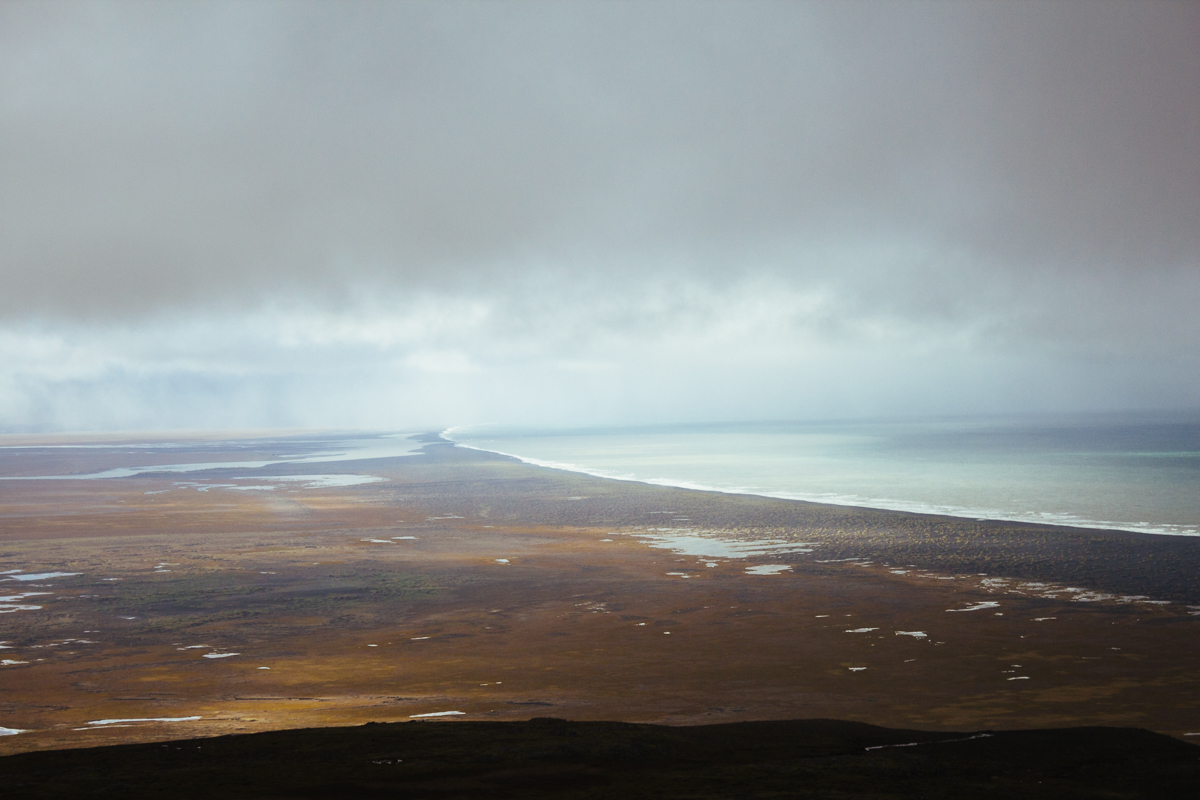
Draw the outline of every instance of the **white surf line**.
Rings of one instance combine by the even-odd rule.
[[[865,627],[861,628],[847,630],[844,632],[851,633],[863,633],[875,631],[880,629],[877,627]]]
[[[864,748],[865,751],[901,747],[909,747],[925,745],[967,741],[983,738],[992,738],[995,734],[987,733],[983,733],[963,738],[925,742],[913,742],[909,743],[872,746]]]
[[[0,736],[5,736],[16,735],[22,733],[27,732],[26,729],[22,729],[10,728],[0,726]]]
[[[456,441],[450,435],[454,429],[447,429],[439,435],[458,447],[510,457],[534,466],[583,474],[605,479],[723,494],[748,495],[816,504],[920,514],[926,516],[945,516],[981,522],[1016,522],[1033,525],[1045,525],[1168,536],[1200,537],[1200,527],[1189,525],[1134,523],[1084,519],[1068,514],[1051,515],[1046,513],[1014,512],[990,509],[975,509],[911,501],[841,495],[762,491],[752,487],[732,487],[724,488],[669,478],[643,478],[613,473],[569,463],[549,461],[467,444]],[[649,512],[664,514],[676,512]]]
[[[236,656],[240,656],[240,653],[232,652],[226,653],[207,653],[202,655],[203,658],[212,659],[218,659]]]
[[[928,638],[926,632],[917,631],[895,631],[895,635],[899,635],[908,636],[918,639]]]
[[[465,712],[457,711],[444,711],[442,712],[434,712],[414,715],[410,715],[409,719],[436,717],[452,716],[461,715],[465,715]]]
[[[195,721],[203,718],[200,716],[187,716],[189,717],[166,718],[141,718],[119,719],[108,719],[89,721],[85,724],[93,726],[104,726],[122,724],[127,724],[151,722],[172,722]]]

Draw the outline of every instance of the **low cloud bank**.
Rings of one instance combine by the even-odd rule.
[[[16,2],[0,10],[0,428],[17,429],[319,424],[388,426],[490,419],[579,422],[1200,406],[1200,168],[1195,76],[1200,73],[1200,6],[1193,3],[472,3],[40,4]]]

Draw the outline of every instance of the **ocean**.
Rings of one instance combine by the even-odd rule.
[[[702,424],[626,428],[542,429],[484,425],[451,428],[442,435],[465,446],[512,455],[526,462],[620,480],[846,505],[977,518],[1132,531],[1166,535],[1200,536],[1200,416],[1093,416]]]

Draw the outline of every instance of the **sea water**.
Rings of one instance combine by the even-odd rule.
[[[513,455],[527,462],[615,479],[836,504],[958,516],[1192,536],[1200,535],[1200,415],[1180,416],[1104,416],[886,421],[745,423],[561,430],[475,426],[452,428],[444,436],[463,445]]]

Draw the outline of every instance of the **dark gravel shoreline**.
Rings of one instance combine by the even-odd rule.
[[[817,542],[821,558],[863,558],[953,573],[977,573],[1069,585],[1119,595],[1138,595],[1179,604],[1200,604],[1200,538],[969,519],[692,490],[613,480],[525,464],[515,458],[454,446],[430,433],[424,455],[391,461],[387,474],[394,482],[379,490],[404,497],[404,501],[481,520],[492,518],[529,524],[599,526],[629,529],[661,525],[664,509],[688,518],[690,527],[758,537],[766,535],[792,540]]]

